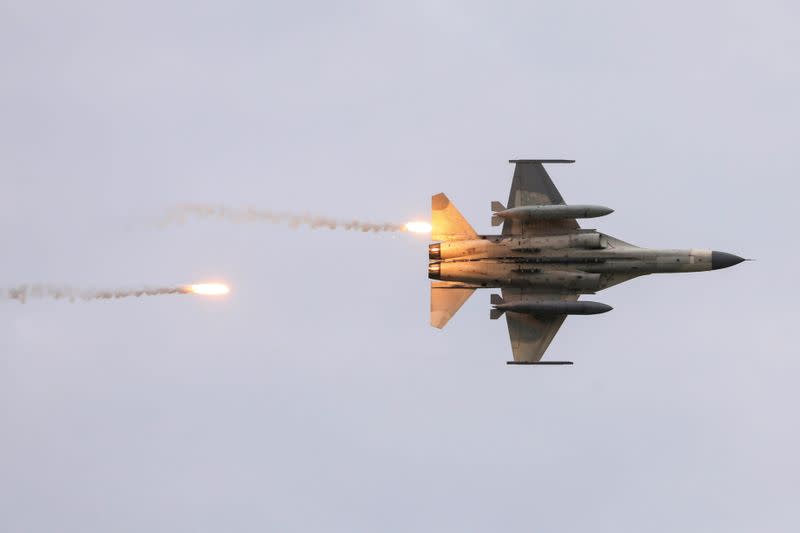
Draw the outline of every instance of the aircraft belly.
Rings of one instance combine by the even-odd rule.
[[[552,288],[558,290],[597,290],[602,284],[601,275],[597,273],[588,273],[583,271],[552,268],[543,268],[523,263],[476,261],[462,261],[460,262],[444,262],[439,264],[439,279],[443,281],[452,281],[472,284],[488,287],[531,287]]]

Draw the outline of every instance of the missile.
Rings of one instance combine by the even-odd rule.
[[[594,205],[534,205],[506,208],[499,202],[494,201],[492,205],[493,216],[492,217],[492,226],[500,225],[505,219],[520,220],[549,219],[578,218],[593,218],[608,215],[615,210],[604,206]]]
[[[603,303],[590,301],[563,301],[559,300],[549,301],[532,301],[510,302],[504,301],[502,297],[496,294],[491,294],[491,303],[493,307],[490,311],[490,319],[496,319],[502,316],[506,312],[512,312],[537,315],[591,315],[604,313],[613,309],[612,307]]]

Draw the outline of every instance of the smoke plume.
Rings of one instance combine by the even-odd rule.
[[[330,229],[341,229],[349,231],[376,232],[397,232],[408,231],[404,225],[392,223],[374,223],[355,220],[343,220],[305,214],[295,214],[275,212],[251,207],[243,208],[197,204],[186,204],[170,209],[158,224],[159,228],[175,224],[183,224],[189,218],[222,220],[233,223],[258,223],[285,224],[292,228],[307,226],[313,229],[325,228]]]
[[[180,294],[187,294],[192,292],[190,288],[185,286],[169,287],[147,287],[136,289],[116,289],[106,290],[77,288],[66,286],[56,286],[40,284],[19,285],[12,288],[0,289],[0,300],[15,300],[23,304],[30,299],[48,299],[65,300],[72,302],[79,300],[105,300],[149,296]]]

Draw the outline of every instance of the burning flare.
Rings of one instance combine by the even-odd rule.
[[[431,233],[432,229],[432,225],[430,223],[423,221],[412,221],[405,224],[404,229],[409,232],[416,233]]]
[[[15,300],[23,304],[30,299],[47,299],[66,300],[70,302],[81,301],[118,299],[134,297],[182,294],[193,294],[211,296],[227,295],[230,291],[227,285],[220,283],[208,283],[177,286],[153,287],[149,286],[135,289],[91,289],[41,284],[22,285],[10,288],[0,288],[0,300]]]
[[[226,295],[230,292],[230,288],[226,285],[221,283],[208,283],[204,284],[194,284],[184,287],[187,293],[191,293],[199,295],[214,296]]]

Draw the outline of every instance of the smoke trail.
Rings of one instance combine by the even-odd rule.
[[[376,232],[399,232],[408,231],[405,225],[392,223],[373,223],[356,220],[342,220],[305,214],[280,213],[251,207],[243,208],[197,204],[186,204],[170,209],[158,224],[159,227],[185,223],[187,218],[207,219],[211,218],[236,223],[258,223],[285,224],[292,228],[305,225],[313,229],[323,228],[334,229],[343,229],[349,231]]]
[[[138,289],[120,289],[106,290],[77,288],[66,286],[56,286],[40,284],[19,285],[12,288],[0,289],[0,300],[14,300],[24,303],[30,299],[47,299],[66,300],[72,302],[79,300],[89,301],[94,300],[105,300],[149,296],[179,294],[189,294],[193,292],[190,286],[162,287],[146,287]]]

